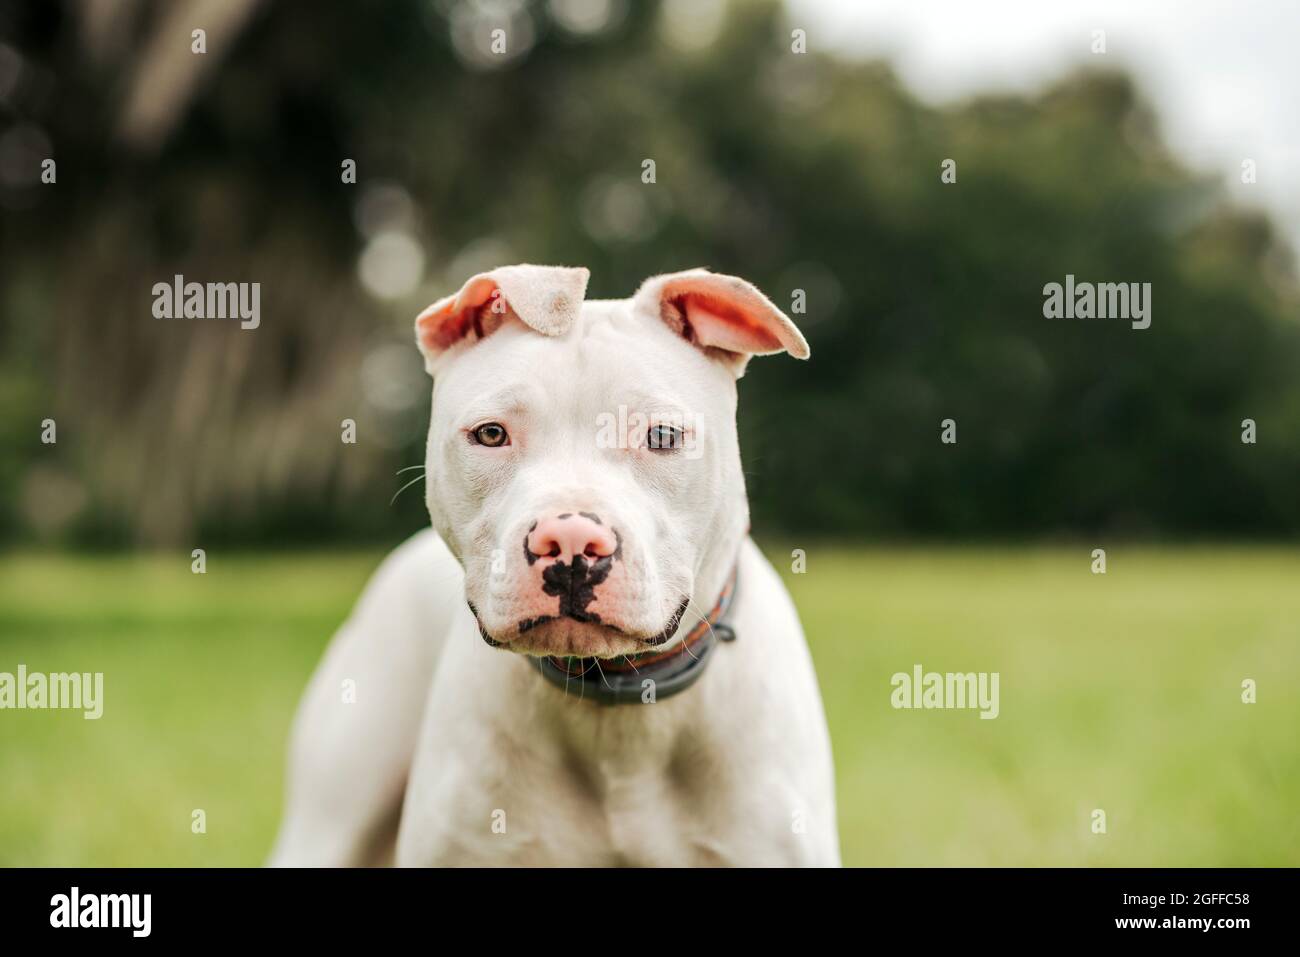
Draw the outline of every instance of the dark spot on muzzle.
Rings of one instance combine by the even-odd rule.
[[[599,614],[586,612],[586,608],[595,598],[595,588],[604,582],[612,569],[613,556],[606,556],[590,564],[583,554],[574,557],[571,563],[556,562],[543,570],[543,592],[559,598],[558,614],[562,617],[569,617],[582,622],[600,622]]]
[[[613,554],[590,561],[586,555],[577,555],[568,563],[558,561],[543,569],[543,590],[545,594],[557,597],[559,601],[557,616],[570,618],[582,622],[600,623],[600,616],[596,613],[586,611],[589,604],[595,600],[595,589],[607,579],[615,561],[622,558],[621,536],[614,530],[617,545]],[[526,535],[524,547],[531,564],[539,557],[528,551]]]

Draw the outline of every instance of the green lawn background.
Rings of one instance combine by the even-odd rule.
[[[1107,575],[1091,575],[1089,548],[807,548],[807,573],[789,574],[788,549],[770,552],[793,591],[813,648],[834,740],[844,863],[862,865],[1298,865],[1300,856],[1300,549],[1230,547],[1109,549]],[[251,865],[264,860],[279,814],[286,731],[299,694],[329,637],[381,556],[377,551],[209,557],[207,575],[192,575],[189,556],[95,557],[17,553],[0,556],[0,671],[104,671],[104,717],[88,722],[78,712],[0,711],[0,865]],[[893,710],[889,677],[918,663],[935,671],[999,671],[1001,717],[981,721],[975,712]],[[1090,811],[1105,809],[1109,833],[1091,834]],[[1240,702],[1244,678],[1258,681],[1258,704]],[[207,834],[190,833],[194,808],[207,812]]]

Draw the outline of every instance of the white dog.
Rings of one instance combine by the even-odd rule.
[[[425,469],[427,507],[433,524],[385,560],[333,642],[300,705],[291,744],[285,817],[272,864],[337,865],[395,862],[404,865],[836,865],[839,861],[831,752],[819,690],[798,618],[781,580],[748,537],[749,517],[735,427],[736,383],[751,355],[784,351],[806,359],[808,345],[790,320],[752,285],[698,269],[652,278],[629,300],[584,302],[588,270],[520,265],[481,274],[416,318],[417,339],[435,381]]]

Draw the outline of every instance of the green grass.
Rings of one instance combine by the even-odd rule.
[[[1088,549],[863,549],[811,548],[806,574],[787,576],[813,646],[834,741],[844,862],[873,865],[1297,865],[1300,857],[1300,550],[1231,548],[1110,550],[1108,575],[1090,575]],[[19,554],[0,557],[0,670],[105,672],[105,716],[88,722],[77,712],[0,710],[0,865],[257,865],[269,848],[279,811],[284,742],[295,701],[333,628],[342,619],[380,555],[345,553],[228,558],[214,554],[205,577],[190,574],[188,557],[96,558]],[[890,707],[890,676],[918,664],[935,671],[999,671],[1001,717],[981,721],[974,711],[906,711]],[[1089,814],[1096,807],[1107,811],[1108,834],[1092,835]],[[1258,704],[1240,703],[1242,679],[1258,681]],[[194,808],[207,814],[207,834],[190,833]]]

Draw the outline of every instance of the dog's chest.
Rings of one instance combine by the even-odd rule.
[[[456,829],[459,833],[432,850],[430,865],[513,866],[713,866],[741,864],[739,834],[727,835],[728,825],[709,816],[695,817],[690,806],[679,800],[663,798],[656,802],[651,797],[658,789],[658,781],[624,782],[628,793],[610,794],[600,799],[572,800],[563,803],[539,802],[536,795],[516,795],[509,800],[518,810],[499,833],[466,840],[467,830]]]
[[[718,820],[714,809],[699,799],[706,789],[701,782],[682,780],[683,768],[670,758],[652,769],[627,770],[614,761],[597,763],[593,776],[600,782],[595,801],[603,827],[607,853],[615,864],[631,866],[695,866],[737,863],[727,851],[730,826],[725,820]],[[723,802],[728,801],[727,789],[723,786],[717,790]]]
[[[511,745],[492,759],[486,753],[446,755],[437,795],[429,795],[419,803],[439,808],[429,842],[414,863],[440,865],[621,866],[689,866],[743,864],[759,850],[761,823],[739,810],[747,804],[741,779],[731,773],[736,764],[698,744],[655,750],[657,744],[630,742],[596,757],[555,743],[551,736],[539,736],[527,747]]]

